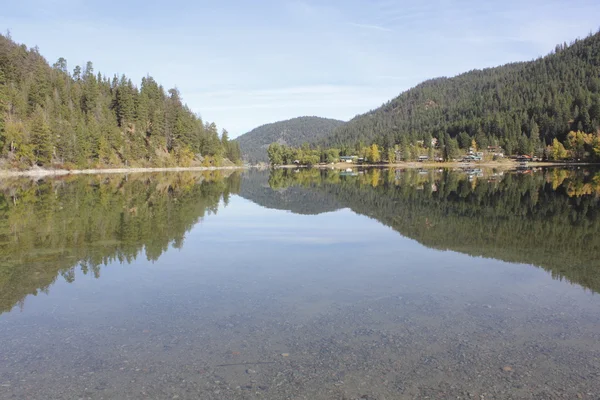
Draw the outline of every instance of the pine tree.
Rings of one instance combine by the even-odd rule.
[[[75,81],[79,81],[81,78],[81,68],[78,64],[74,69],[73,74],[73,78]]]
[[[454,159],[458,157],[459,155],[459,146],[457,140],[453,138],[450,138],[448,134],[445,138],[445,156],[444,158],[449,161]]]
[[[50,163],[52,158],[52,148],[53,148],[50,128],[47,117],[42,107],[38,105],[33,113],[31,121],[31,141],[33,148],[33,152],[35,159],[35,163],[39,165],[46,165]]]
[[[67,60],[65,58],[61,57],[60,57],[54,65],[53,63],[53,68],[54,68],[64,73],[64,74],[68,74],[67,64]]]
[[[98,81],[96,77],[93,73],[93,66],[91,62],[88,62],[85,70],[83,76],[83,80],[84,84],[82,100],[82,109],[84,113],[89,113],[95,108],[99,93],[98,85]]]
[[[35,66],[34,78],[29,89],[28,98],[29,107],[31,112],[36,109],[37,106],[44,106],[46,100],[52,93],[50,82],[47,72],[42,60],[39,60]]]
[[[120,127],[126,127],[128,122],[133,122],[135,110],[135,103],[133,91],[133,86],[129,80],[123,74],[115,90],[115,104],[117,120]]]

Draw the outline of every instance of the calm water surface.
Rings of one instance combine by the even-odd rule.
[[[600,175],[593,170],[549,170],[533,171],[405,171],[383,170],[329,172],[316,170],[232,173],[108,176],[0,182],[0,399],[557,399],[600,399],[600,192]]]

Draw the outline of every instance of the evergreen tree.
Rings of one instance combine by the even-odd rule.
[[[33,113],[31,121],[31,141],[33,148],[33,153],[35,157],[35,162],[40,165],[47,165],[51,162],[52,154],[52,137],[47,117],[42,107],[38,105]]]
[[[85,70],[83,76],[84,88],[83,86],[82,107],[82,111],[85,113],[89,113],[95,108],[99,93],[98,84],[97,78],[93,75],[93,67],[91,62],[88,62]]]
[[[445,154],[444,156],[445,160],[449,161],[455,159],[459,156],[459,145],[457,140],[453,138],[449,138],[451,137],[447,134],[446,133],[445,142]]]
[[[123,74],[115,91],[115,104],[117,120],[120,127],[125,128],[128,122],[133,122],[135,109],[135,102],[132,84]]]

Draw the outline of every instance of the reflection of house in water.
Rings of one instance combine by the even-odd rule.
[[[483,171],[482,169],[478,168],[475,168],[471,169],[466,169],[465,171],[468,176],[469,180],[471,180],[475,178],[480,178],[484,176]]]
[[[359,174],[358,172],[351,169],[346,169],[345,171],[341,171],[339,174],[339,176],[358,176]]]
[[[529,174],[533,172],[533,170],[532,168],[527,166],[528,165],[522,165],[522,164],[517,166],[516,171],[517,174]]]
[[[487,176],[487,181],[490,182],[497,182],[501,181],[504,175],[504,172],[502,171],[497,171]]]

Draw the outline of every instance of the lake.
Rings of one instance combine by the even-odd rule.
[[[108,175],[0,181],[0,399],[559,399],[600,399],[600,172],[587,168],[502,171],[473,169],[460,170],[363,170],[331,171],[315,169],[265,171]]]

